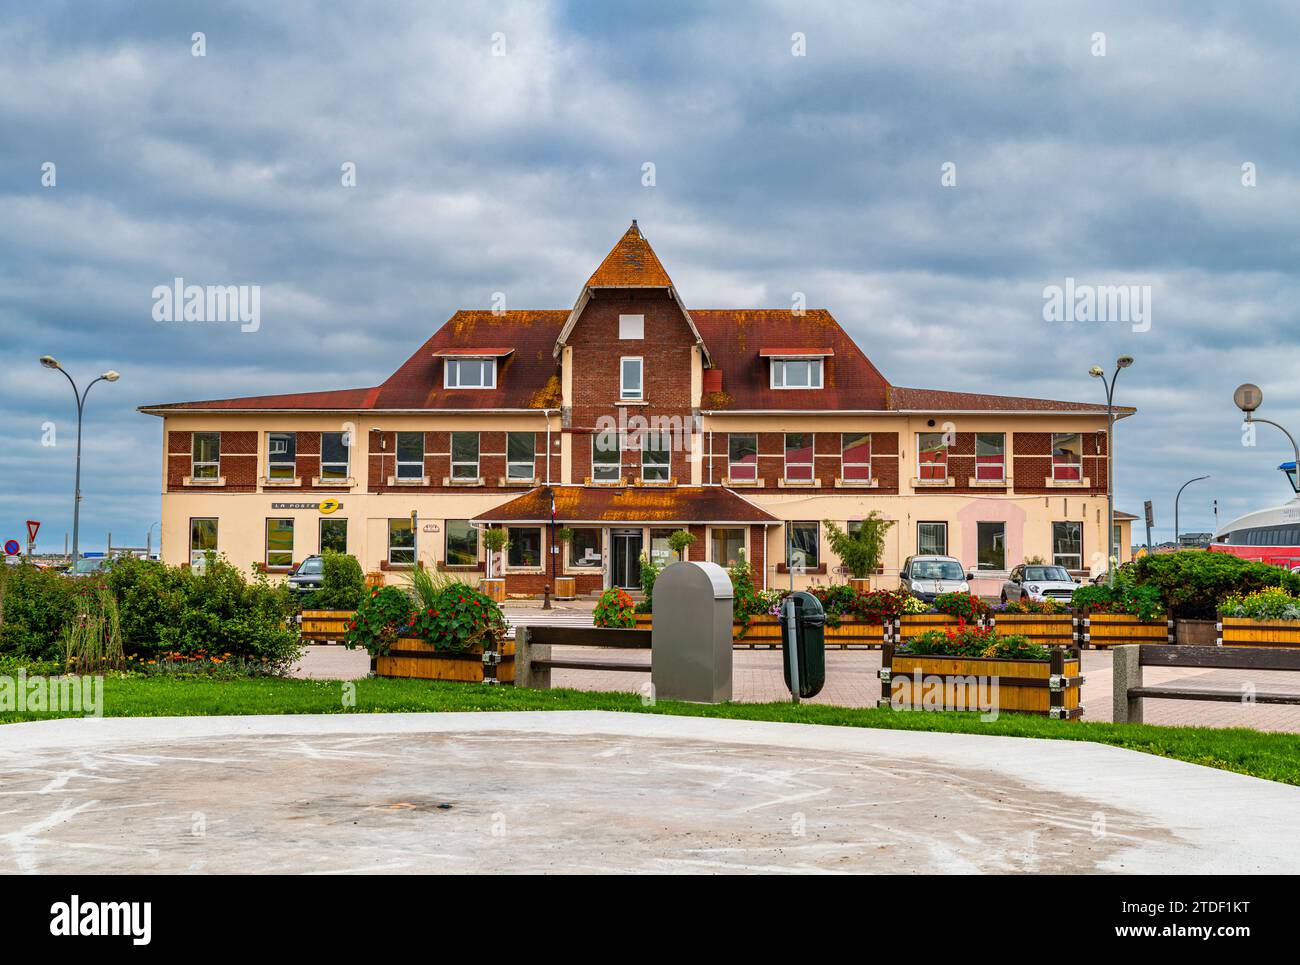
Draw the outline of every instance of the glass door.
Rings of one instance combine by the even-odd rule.
[[[640,573],[639,560],[642,550],[643,536],[641,530],[614,530],[612,534],[612,552],[611,585],[625,589],[638,589],[640,585],[639,580]]]

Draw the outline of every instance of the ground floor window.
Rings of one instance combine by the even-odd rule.
[[[815,568],[820,565],[819,552],[819,523],[813,521],[809,522],[787,522],[788,555],[787,565],[792,569],[807,568]]]
[[[650,558],[653,563],[659,566],[665,566],[671,563],[676,559],[676,555],[669,546],[669,538],[675,530],[671,529],[651,529],[650,534]]]
[[[744,528],[712,528],[711,533],[711,560],[721,566],[729,566],[738,561],[744,550]]]
[[[265,562],[267,567],[291,567],[293,562],[294,535],[294,519],[266,519],[266,557]]]
[[[347,518],[321,518],[319,528],[320,550],[322,554],[328,551],[347,553]]]
[[[599,566],[602,560],[601,547],[601,530],[597,528],[574,528],[572,537],[568,542],[568,558],[570,567],[586,567]]]
[[[977,522],[977,570],[1005,570],[1005,522]]]
[[[470,524],[470,520],[447,520],[445,524],[445,563],[449,566],[475,566],[478,561],[478,530]]]
[[[414,565],[416,558],[416,538],[414,525],[410,517],[388,519],[388,561],[390,565]]]
[[[1082,569],[1082,521],[1061,521],[1052,523],[1052,563],[1075,571]]]
[[[214,518],[191,518],[190,523],[190,542],[191,560],[196,553],[217,552],[218,519]]]
[[[948,555],[948,530],[946,522],[918,522],[917,527],[917,555]]]
[[[542,565],[542,532],[540,527],[511,527],[508,531],[509,544],[508,551],[508,564],[512,567],[534,567]]]

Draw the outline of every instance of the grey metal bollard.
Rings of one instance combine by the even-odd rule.
[[[654,584],[652,628],[652,681],[656,698],[711,703],[729,701],[732,697],[732,585],[726,570],[714,563],[689,561],[672,564],[658,575]]]
[[[1141,723],[1143,719],[1142,698],[1129,696],[1130,689],[1143,686],[1143,671],[1140,661],[1140,645],[1123,645],[1112,648],[1113,700],[1113,720],[1117,723]]]

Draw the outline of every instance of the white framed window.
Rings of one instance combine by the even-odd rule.
[[[620,400],[642,400],[644,396],[643,385],[643,357],[621,357],[620,362]]]
[[[392,565],[411,565],[415,563],[416,557],[416,537],[415,528],[410,517],[388,518],[388,562]]]
[[[621,477],[621,455],[620,440],[617,431],[603,431],[592,435],[592,480],[600,482],[617,482]]]
[[[218,518],[190,518],[191,559],[195,553],[217,552]]]
[[[345,432],[322,432],[321,439],[320,479],[325,480],[342,480],[348,478],[349,468],[349,434]]]
[[[823,359],[771,359],[771,388],[776,389],[820,389],[823,385]]]
[[[444,362],[444,388],[487,389],[496,388],[496,358],[446,358]]]
[[[475,432],[451,432],[451,478],[462,480],[473,480],[479,478],[479,434]]]
[[[619,314],[619,340],[644,340],[644,315],[627,315]]]
[[[922,521],[917,523],[917,555],[933,555],[944,556],[948,555],[948,525],[946,521]]]
[[[219,479],[220,453],[220,432],[194,432],[192,438],[192,458],[191,477],[195,479]]]
[[[917,434],[918,478],[924,481],[945,481],[948,477],[948,446],[943,432],[926,432]]]
[[[842,459],[841,478],[847,481],[866,482],[871,481],[871,433],[843,432],[841,436],[841,455]]]
[[[296,433],[288,432],[273,432],[268,434],[267,458],[268,462],[268,479],[293,479],[296,473]]]
[[[294,547],[294,518],[267,518],[266,523],[266,543],[265,564],[268,568],[275,567],[279,568],[292,566]]]
[[[666,432],[648,432],[644,434],[641,448],[642,462],[641,477],[644,482],[667,482],[670,478],[671,463],[670,448],[670,434]]]
[[[1052,433],[1052,479],[1056,482],[1077,482],[1082,480],[1082,437],[1080,433]]]
[[[475,566],[478,561],[478,529],[468,520],[458,520],[450,519],[445,521],[445,534],[444,557],[445,564],[449,566]]]
[[[1084,525],[1079,521],[1053,521],[1052,526],[1052,563],[1069,569],[1082,570],[1083,551],[1082,530]]]
[[[757,435],[753,433],[728,433],[728,478],[734,480],[754,481],[758,480],[757,467]]]
[[[532,481],[535,477],[535,435],[531,432],[507,432],[507,479],[514,481]]]
[[[819,522],[814,521],[792,521],[787,523],[788,557],[786,566],[800,573],[810,568],[816,569],[820,564]]]
[[[975,438],[976,456],[976,479],[980,481],[997,482],[1005,481],[1005,433],[977,433]]]
[[[811,482],[814,477],[814,433],[784,433],[784,454],[785,460],[784,475],[785,481]]]
[[[422,479],[424,475],[424,434],[420,432],[397,432],[396,437],[396,477],[400,479]]]
[[[508,532],[509,543],[507,553],[507,563],[512,568],[530,568],[544,565],[542,553],[542,531],[540,527],[509,527]]]

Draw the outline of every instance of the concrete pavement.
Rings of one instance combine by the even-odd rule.
[[[1097,744],[595,712],[78,719],[6,725],[0,750],[0,871],[63,873],[377,872],[1085,872],[1226,873],[1300,873],[1300,789]]]

